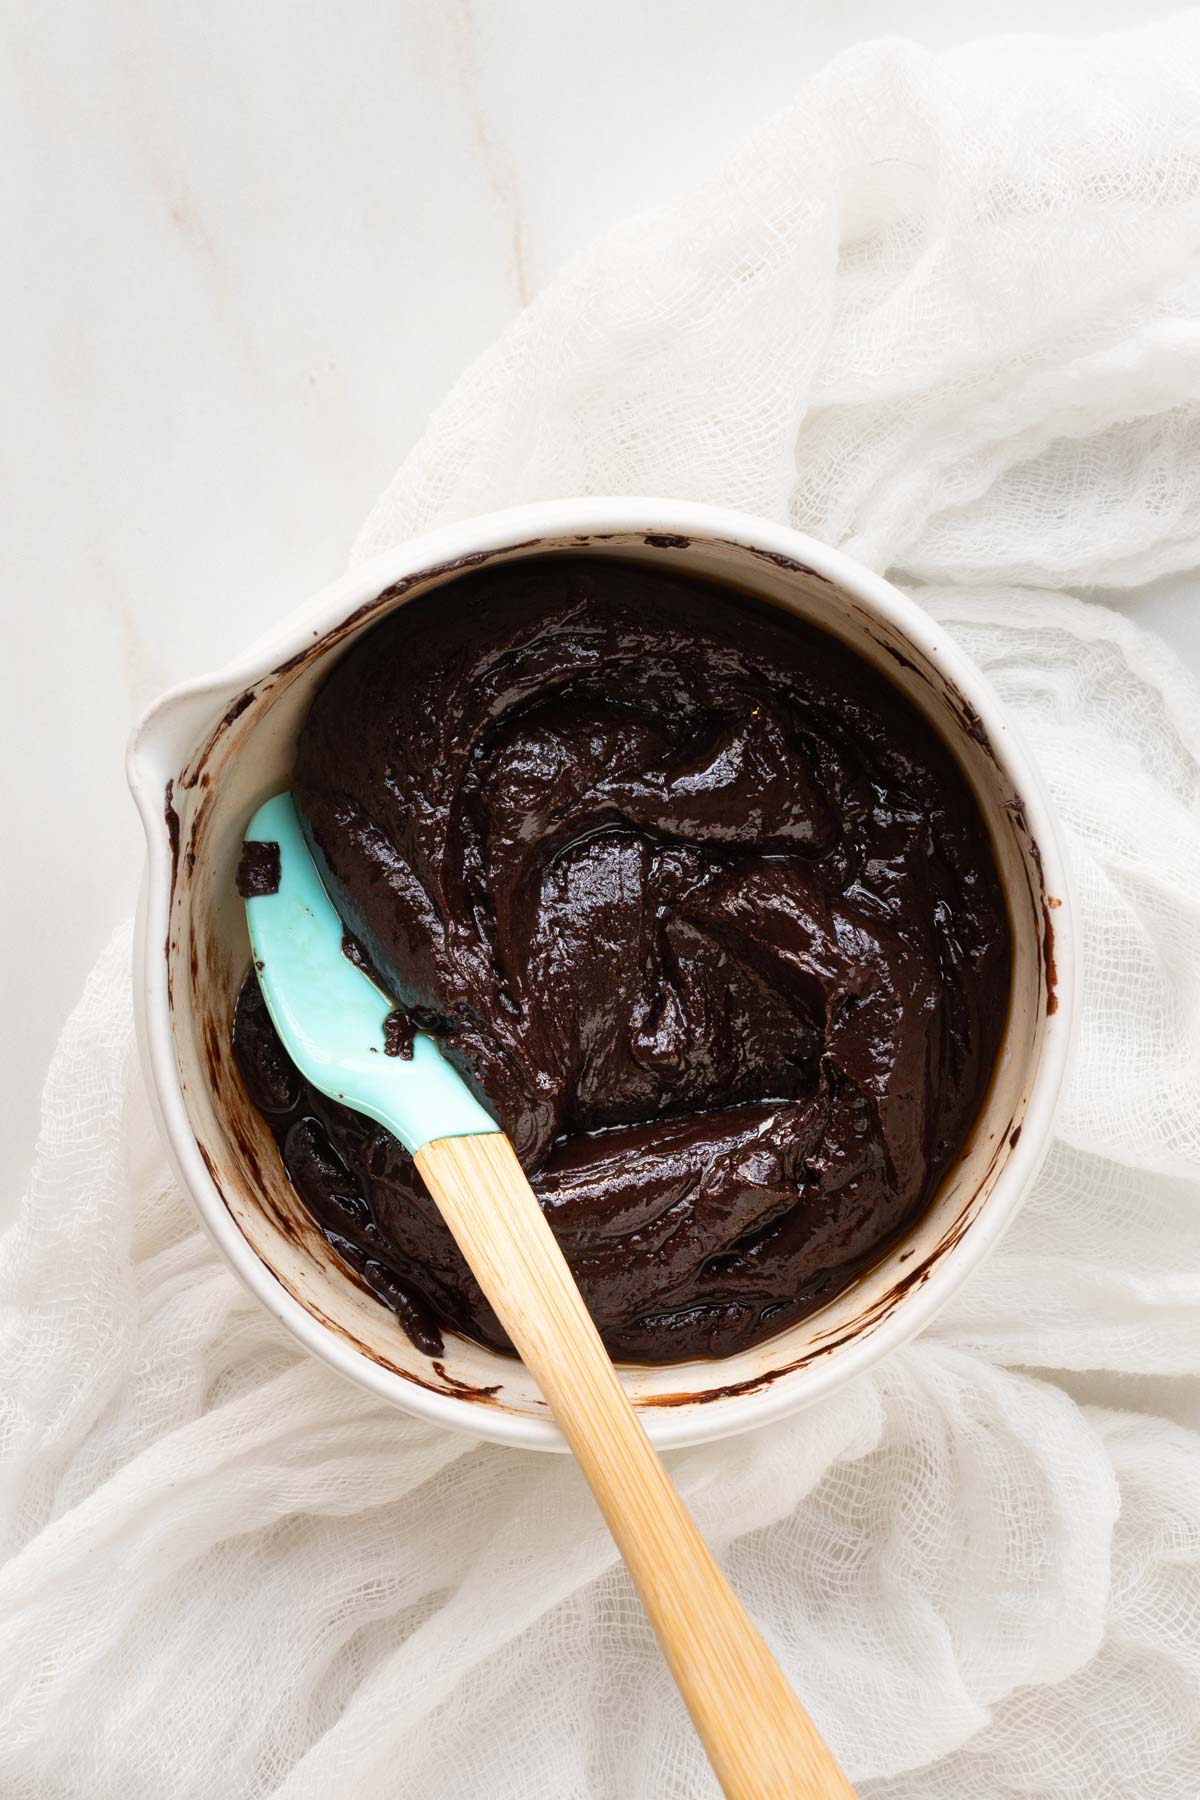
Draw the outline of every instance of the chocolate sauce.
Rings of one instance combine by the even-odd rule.
[[[986,834],[968,786],[946,745],[894,687],[836,640],[766,605],[699,581],[584,556],[537,559],[472,573],[398,610],[354,645],[318,692],[300,736],[293,787],[306,833],[350,934],[409,1022],[429,1032],[511,1137],[612,1354],[650,1363],[729,1354],[782,1329],[843,1289],[919,1216],[967,1136],[987,1086],[1006,1015],[1010,957],[1008,920]],[[250,977],[239,1001],[233,1043],[249,1094],[271,1125],[295,1188],[327,1237],[427,1350],[445,1326],[503,1350],[507,1342],[403,1149],[386,1131],[317,1094],[289,1064]]]

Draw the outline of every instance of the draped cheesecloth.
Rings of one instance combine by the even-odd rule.
[[[1165,648],[1087,596],[1200,565],[1200,15],[1113,40],[999,40],[940,57],[890,42],[842,56],[697,193],[617,231],[563,274],[455,388],[369,520],[358,555],[454,517],[526,499],[590,492],[702,497],[788,520],[889,572],[953,630],[1011,707],[1061,809],[1079,893],[1085,972],[1079,1049],[1049,1164],[1001,1249],[922,1338],[828,1401],[765,1432],[669,1458],[684,1495],[848,1771],[871,1800],[1193,1799],[1200,1790],[1200,1437],[1148,1413],[1080,1403],[1098,1381],[1136,1407],[1150,1375],[1182,1397],[1200,1370],[1200,694]],[[154,1140],[132,1052],[125,935],[101,959],[54,1055],[29,1196],[1,1254],[0,1793],[8,1800],[419,1796],[421,1800],[692,1800],[714,1786],[599,1517],[569,1461],[482,1446],[391,1412],[304,1357],[242,1290],[200,1231]]]

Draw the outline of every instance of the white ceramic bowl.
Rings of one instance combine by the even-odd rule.
[[[412,1413],[515,1446],[563,1448],[545,1405],[521,1364],[447,1334],[444,1358],[430,1362],[333,1256],[286,1179],[268,1131],[245,1097],[228,1048],[233,1005],[249,956],[234,874],[244,827],[259,802],[288,785],[297,732],[315,689],[353,639],[418,592],[442,586],[451,605],[455,577],[486,562],[578,551],[693,571],[759,595],[842,638],[907,694],[951,743],[981,803],[1008,898],[1014,937],[1013,989],[1006,1031],[989,1097],[969,1145],[914,1230],[846,1293],[777,1337],[727,1359],[621,1372],[651,1436],[660,1447],[700,1442],[761,1425],[829,1393],[922,1329],[1007,1227],[1044,1154],[1070,1050],[1074,1010],[1071,903],[1058,836],[1045,794],[994,694],[962,652],[916,604],[841,553],[754,517],[694,504],[640,499],[591,499],[531,505],[463,522],[404,545],[332,585],[220,675],[174,689],[149,710],[132,735],[127,766],[149,845],[134,964],[139,1042],[157,1117],[179,1177],[234,1271],[303,1344],[354,1381]]]

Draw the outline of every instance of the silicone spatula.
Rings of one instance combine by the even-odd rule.
[[[317,1089],[378,1121],[406,1146],[481,1288],[544,1396],[577,1459],[617,1543],[724,1792],[732,1800],[853,1800],[853,1791],[715,1562],[639,1422],[510,1143],[428,1036],[417,1034],[411,1060],[384,1055],[384,1024],[393,1003],[343,952],[343,927],[303,836],[293,799],[283,793],[259,808],[245,839],[279,845],[278,890],[246,899],[246,912],[258,977],[273,1022],[294,1063]]]

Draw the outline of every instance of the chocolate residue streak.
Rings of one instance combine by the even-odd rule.
[[[470,578],[470,604],[446,607],[437,593],[401,607],[336,665],[302,728],[293,787],[309,838],[344,918],[412,1022],[430,1031],[512,1137],[613,1354],[656,1363],[733,1353],[783,1330],[855,1281],[921,1213],[976,1117],[1001,1027],[1008,984],[1008,925],[979,812],[949,750],[914,708],[852,651],[791,617],[714,585],[606,560],[575,557],[511,563]],[[237,1062],[307,1208],[338,1254],[360,1270],[413,1334],[416,1312],[502,1350],[508,1343],[402,1149],[388,1134],[307,1088],[256,1015],[253,982],[238,1001]]]
[[[237,892],[242,899],[271,896],[279,891],[281,874],[280,847],[278,841],[261,841],[251,840],[243,843],[236,879]]]
[[[684,549],[690,547],[691,539],[685,536],[665,534],[651,534],[644,536],[643,541],[646,546],[663,549]]]
[[[232,702],[223,716],[221,723],[221,728],[227,727],[234,723],[249,707],[253,702],[256,691],[252,688],[246,690]]]
[[[893,659],[898,665],[924,678],[924,672],[907,656],[891,645],[881,640],[877,640],[887,655]]]
[[[835,585],[829,578],[819,573],[810,567],[784,554],[770,551],[752,546],[730,546],[745,549],[759,560],[791,573],[799,574],[829,586]]]
[[[190,789],[197,786],[208,787],[210,782],[208,766],[222,738],[229,728],[249,707],[260,694],[265,694],[271,686],[271,677],[237,696],[214,727],[200,750],[191,760],[182,777],[182,785]],[[192,836],[199,840],[198,820]]]
[[[370,1361],[403,1379],[432,1393],[445,1397],[446,1387],[443,1380],[426,1380],[410,1369],[402,1367],[362,1340],[316,1305],[308,1295],[298,1290],[282,1275],[276,1272],[276,1277],[287,1292],[301,1304],[310,1315]],[[494,1396],[502,1390],[498,1388],[490,1393],[483,1389],[473,1389],[468,1397],[478,1398],[481,1402],[511,1413],[516,1410]],[[539,1400],[537,1404],[544,1407],[544,1402]]]
[[[1052,1016],[1058,1010],[1057,973],[1054,944],[1054,929],[1048,904],[1043,906],[1044,931],[1043,936],[1043,953],[1047,995],[1046,1004],[1047,1015]]]
[[[320,1240],[319,1229],[298,1203],[292,1208],[280,1205],[260,1158],[261,1122],[249,1106],[245,1093],[232,1084],[225,1087],[224,1121],[248,1182],[254,1190],[259,1206],[288,1240],[298,1247],[311,1251]],[[212,1020],[206,1019],[202,1028],[203,1047],[210,1081],[219,1092],[227,1074],[225,1066],[214,1063],[212,1047],[224,1041],[224,1032],[219,1036]]]
[[[284,676],[303,666],[317,654],[322,654],[333,640],[326,637],[306,646],[275,667],[272,673],[276,679]]]
[[[169,779],[166,784],[165,793],[164,816],[168,834],[172,865],[171,890],[173,894],[178,865],[180,842],[180,819],[173,803],[174,781]]]
[[[1015,1148],[1019,1141],[1022,1131],[1022,1125],[1017,1125],[1012,1131],[1009,1137],[1009,1142],[1010,1148]]]
[[[703,1405],[719,1400],[750,1393],[770,1384],[780,1376],[798,1365],[789,1365],[789,1368],[766,1372],[756,1377],[695,1392],[641,1395],[636,1402],[638,1410],[653,1408],[672,1408],[688,1405]]]
[[[460,1380],[449,1373],[441,1360],[433,1360],[432,1365],[433,1369],[446,1385],[453,1389],[456,1396],[487,1404],[492,1403],[496,1394],[500,1391],[501,1384],[480,1387]]]
[[[961,1240],[977,1213],[979,1195],[987,1189],[1001,1151],[1007,1153],[1007,1144],[1003,1140],[992,1157],[984,1176],[971,1200],[947,1227],[930,1257],[922,1267],[928,1272],[935,1262],[952,1250]]]
[[[194,861],[203,842],[210,814],[215,807],[218,796],[218,790],[202,779],[199,783],[202,791],[200,798],[193,804],[189,824],[188,846]]]
[[[218,1086],[225,1054],[225,1037],[210,1014],[206,1012],[200,1017],[200,1029],[201,1047],[210,1081],[214,1087]]]
[[[175,787],[173,779],[168,779],[165,787],[164,818],[167,830],[171,859],[171,869],[168,894],[168,926],[164,946],[167,977],[168,1004],[169,1008],[173,1005],[173,971],[171,955],[172,946],[171,917],[178,871],[180,840],[180,819],[173,802]]]
[[[967,703],[963,702],[962,718],[966,734],[982,747],[989,748],[989,741],[981,717],[975,709]]]

